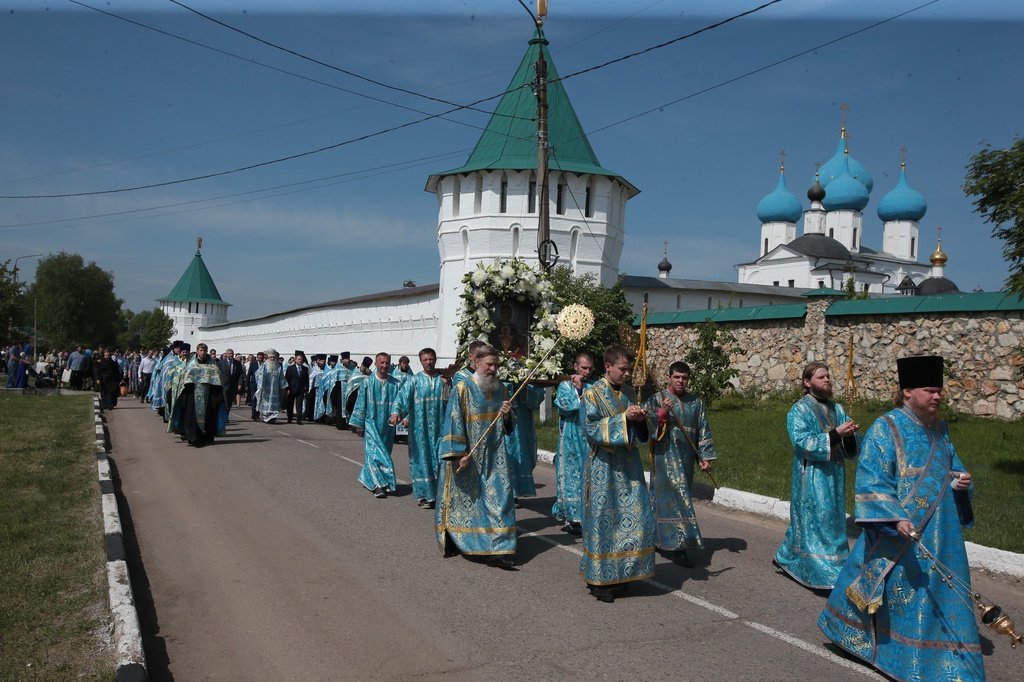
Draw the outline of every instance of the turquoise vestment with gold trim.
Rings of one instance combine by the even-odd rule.
[[[587,389],[582,396],[586,433],[590,449],[584,468],[584,506],[582,526],[583,554],[580,565],[580,572],[587,584],[595,586],[613,585],[646,579],[654,575],[654,518],[639,452],[635,443],[647,441],[647,425],[645,421],[627,421],[625,408],[636,403],[632,388],[628,386],[614,387],[603,377]]]
[[[511,421],[502,420],[491,430],[473,455],[467,468],[458,473],[458,458],[470,452],[499,413],[503,401],[508,400],[508,393],[499,382],[490,390],[482,390],[474,378],[464,379],[452,388],[445,420],[446,428],[439,450],[441,459],[435,515],[436,538],[443,552],[448,537],[462,553],[469,555],[508,555],[516,552],[516,522],[505,424],[511,427]]]
[[[955,473],[966,471],[951,442],[944,421],[927,427],[907,408],[889,411],[873,423],[865,437],[857,471],[855,503],[857,523],[864,528],[841,572],[817,625],[839,646],[897,680],[985,680],[985,676],[974,610],[962,591],[970,588],[970,575],[961,527],[973,524],[969,491],[956,491],[950,486]],[[920,541],[938,560],[954,573],[962,587],[951,589],[923,557],[916,543],[896,535],[895,526],[901,520],[910,521],[921,535]]]
[[[858,456],[855,446],[849,452],[841,439],[833,444],[829,432],[849,419],[841,405],[832,401],[822,402],[807,394],[791,407],[787,417],[787,430],[793,446],[793,458],[791,478],[790,525],[775,557],[775,562],[796,581],[813,589],[832,589],[849,554],[845,507],[846,459]]]

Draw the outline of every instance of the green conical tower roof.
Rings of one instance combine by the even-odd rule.
[[[537,101],[533,90],[536,80],[536,65],[539,51],[543,51],[547,67],[548,113],[548,136],[551,152],[548,163],[550,170],[601,175],[618,178],[629,188],[631,196],[640,191],[615,173],[602,167],[588,140],[561,81],[547,48],[548,42],[537,30],[513,78],[466,163],[462,167],[431,175],[426,186],[427,191],[435,192],[438,179],[446,176],[484,170],[537,170]]]
[[[195,302],[231,305],[222,299],[212,278],[202,259],[200,251],[198,247],[193,259],[175,286],[168,295],[158,300],[160,302]]]

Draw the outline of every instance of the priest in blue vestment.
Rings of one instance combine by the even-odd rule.
[[[514,498],[537,495],[533,472],[537,461],[537,439],[534,421],[534,413],[543,401],[544,393],[542,389],[531,385],[524,386],[512,403],[515,420],[515,428],[509,436],[507,446],[509,455]],[[510,395],[515,395],[515,386],[506,383],[506,389]]]
[[[255,394],[256,408],[260,419],[266,423],[275,423],[281,408],[281,395],[286,386],[283,366],[280,361],[280,356],[276,350],[270,348],[265,352],[266,359],[256,372],[256,390]]]
[[[855,492],[856,523],[864,528],[841,572],[817,624],[834,643],[898,681],[982,681],[985,677],[978,628],[969,595],[971,579],[961,527],[973,525],[971,505],[972,479],[953,446],[945,422],[938,416],[942,401],[943,362],[940,356],[922,356],[897,359],[901,406],[876,419],[865,436],[857,470]],[[935,570],[924,549],[942,563],[942,572]],[[943,571],[953,573],[953,588],[944,583]]]
[[[313,420],[318,422],[326,417],[331,418],[339,415],[336,406],[336,401],[332,399],[339,380],[340,372],[337,355],[329,355],[327,359],[327,365],[319,377],[314,402],[314,409]]]
[[[425,348],[418,353],[423,370],[403,383],[391,410],[390,424],[396,425],[402,420],[408,428],[408,446],[413,492],[421,508],[434,509],[439,465],[438,450],[445,407],[450,389],[450,380],[442,376],[436,369],[436,352],[431,348]]]
[[[703,548],[703,543],[692,500],[692,485],[695,465],[709,473],[717,456],[704,407],[699,398],[688,391],[691,369],[685,362],[674,362],[669,367],[668,387],[651,396],[645,404],[649,427],[655,431],[652,440],[652,464],[649,483],[656,525],[655,540],[656,548],[678,565],[693,569],[694,564],[687,554],[688,548]]]
[[[831,590],[849,554],[845,506],[846,460],[857,457],[858,450],[857,425],[846,413],[841,404],[832,400],[833,389],[828,366],[820,362],[811,362],[802,370],[802,382],[805,395],[792,406],[787,416],[787,428],[794,452],[791,479],[790,525],[773,562],[797,582],[811,589]]]
[[[375,373],[365,378],[359,389],[354,408],[349,419],[350,426],[363,438],[364,462],[357,480],[379,499],[385,498],[387,493],[397,491],[397,484],[392,457],[395,435],[394,426],[390,423],[391,409],[397,397],[400,384],[389,372],[390,356],[383,352],[377,354],[374,361]]]
[[[648,441],[648,430],[645,412],[636,402],[632,387],[628,385],[632,369],[632,359],[626,348],[611,345],[604,353],[605,376],[586,390],[582,398],[586,431],[590,452],[584,468],[584,507],[582,527],[583,549],[580,571],[591,592],[601,602],[611,602],[628,588],[628,583],[654,576],[654,518],[637,443]]]
[[[586,439],[581,400],[582,393],[592,384],[589,379],[594,363],[592,354],[585,350],[579,352],[575,358],[572,377],[560,383],[553,401],[559,416],[558,429],[559,437],[554,459],[556,482],[556,501],[552,508],[553,517],[564,523],[562,530],[575,537],[581,536],[582,510],[582,483],[583,463],[589,452],[589,446]]]
[[[515,570],[512,558],[516,550],[516,521],[506,436],[514,429],[514,415],[507,391],[497,377],[498,353],[493,347],[483,345],[475,353],[476,370],[472,376],[453,387],[439,453],[442,460],[439,474],[435,522],[436,535],[439,546],[446,557],[461,553],[470,557],[485,557],[488,564],[506,570]],[[500,423],[488,429],[497,418]]]
[[[342,370],[343,381],[340,396],[341,400],[340,409],[342,420],[338,425],[339,430],[345,426],[350,426],[351,414],[355,407],[359,390],[368,376],[373,370],[373,360],[368,356],[363,358],[362,362],[351,370],[345,378],[345,370]]]
[[[153,411],[157,411],[162,417],[165,404],[164,385],[164,371],[165,367],[169,367],[173,357],[177,357],[180,346],[182,342],[176,339],[172,344],[155,363],[147,396]]]

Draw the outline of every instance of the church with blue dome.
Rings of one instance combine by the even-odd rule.
[[[820,166],[807,193],[809,207],[805,209],[802,203],[788,188],[784,163],[780,163],[777,186],[758,203],[756,214],[761,224],[759,254],[755,260],[737,265],[738,283],[812,289],[822,288],[843,289],[852,277],[856,291],[875,295],[892,294],[914,295],[932,293],[938,277],[944,294],[958,289],[942,275],[946,257],[939,247],[942,261],[936,265],[934,256],[931,265],[920,262],[920,223],[927,211],[926,199],[908,183],[904,154],[898,183],[878,201],[877,214],[882,224],[880,250],[864,245],[864,212],[870,202],[874,181],[868,169],[851,155],[844,120],[837,149],[832,158]],[[797,237],[798,223],[803,220],[803,233]]]

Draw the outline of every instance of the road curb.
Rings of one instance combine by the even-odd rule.
[[[780,499],[729,488],[719,488],[714,491],[711,503],[723,507],[787,521],[790,517],[790,503]],[[984,569],[1024,579],[1024,555],[965,541],[969,563],[972,567]],[[538,450],[538,460],[549,463],[553,462],[554,453],[544,450]]]
[[[102,419],[98,399],[94,398],[95,449],[104,528],[104,541],[107,559],[108,597],[110,606],[116,661],[115,679],[119,682],[144,682],[148,679],[138,615],[130,583],[122,529],[107,450],[108,434]]]

